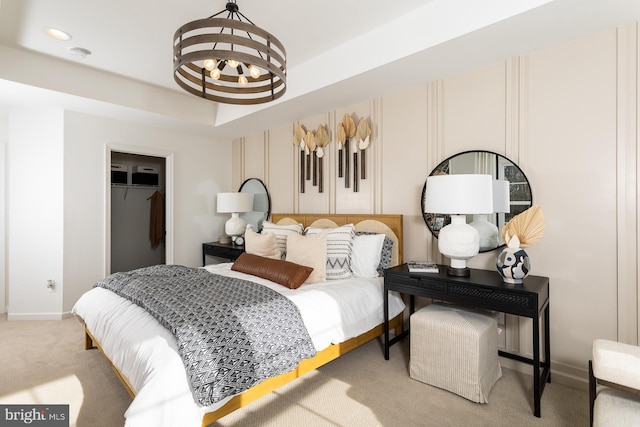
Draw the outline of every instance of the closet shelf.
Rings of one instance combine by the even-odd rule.
[[[113,188],[125,188],[129,189],[133,188],[144,189],[162,189],[165,187],[161,185],[156,185],[134,184],[111,184],[112,189]]]

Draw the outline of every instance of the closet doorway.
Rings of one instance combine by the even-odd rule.
[[[167,254],[171,253],[169,246],[172,242],[167,238],[170,225],[169,204],[167,178],[170,161],[167,157],[121,151],[110,149],[109,154],[109,191],[108,206],[109,252],[108,263],[109,273],[122,272],[153,265],[170,263]]]

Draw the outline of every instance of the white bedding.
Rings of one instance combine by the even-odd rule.
[[[100,343],[104,352],[114,365],[128,380],[137,395],[125,414],[127,427],[168,426],[200,426],[204,413],[212,411],[224,404],[226,400],[214,406],[202,407],[197,404],[191,392],[183,364],[173,335],[143,309],[103,288],[94,288],[82,296],[74,306],[73,313],[80,317],[94,336]],[[304,285],[294,291],[267,280],[231,270],[231,263],[206,266],[207,270],[213,273],[250,280],[265,285],[292,300],[298,307],[317,351],[322,350],[332,343],[339,343],[366,332],[383,322],[383,279],[351,278]],[[391,319],[404,310],[404,304],[398,294],[389,293],[389,315]]]

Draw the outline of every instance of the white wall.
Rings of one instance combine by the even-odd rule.
[[[225,215],[217,215],[215,209],[215,195],[220,191],[229,191],[231,175],[231,144],[212,140],[196,135],[189,135],[151,128],[68,112],[65,129],[65,176],[84,176],[85,179],[65,181],[65,277],[66,281],[74,284],[72,292],[65,294],[64,311],[69,311],[77,298],[105,273],[105,203],[106,197],[105,146],[129,147],[134,150],[171,153],[173,157],[173,177],[167,176],[167,182],[173,181],[173,212],[169,213],[173,218],[174,263],[190,266],[200,266],[202,257],[201,243],[216,240],[221,233],[226,219]]]
[[[521,166],[531,183],[534,201],[541,206],[546,218],[546,235],[528,250],[534,274],[550,277],[551,361],[554,380],[585,388],[592,340],[600,337],[638,344],[638,218],[638,130],[635,125],[640,118],[637,108],[639,93],[637,60],[640,49],[636,24],[593,35],[567,44],[523,55],[463,75],[453,76],[414,89],[327,112],[325,121],[334,136],[337,124],[345,112],[371,118],[374,131],[368,162],[371,178],[357,194],[346,190],[335,177],[335,157],[329,157],[327,194],[297,193],[297,187],[268,186],[276,206],[291,206],[295,212],[342,212],[357,200],[357,208],[372,213],[399,213],[404,215],[404,259],[442,259],[420,213],[420,197],[425,178],[436,165],[451,154],[472,149],[488,150],[503,154]],[[242,170],[245,176],[265,174],[271,183],[297,179],[297,152],[292,145],[293,122],[285,142],[280,128],[244,138],[237,143],[234,170]],[[507,315],[506,348],[532,355],[531,321]],[[263,140],[269,163],[259,169],[242,157],[248,140],[254,157]],[[470,267],[495,269],[496,251],[478,255],[469,262]],[[289,144],[289,156],[274,156],[274,135],[278,135],[278,144]],[[318,117],[299,118],[299,123],[317,125]],[[278,202],[293,199],[292,204]],[[332,140],[329,151],[336,148]]]
[[[616,182],[617,167],[616,150],[625,141],[616,141],[617,115],[626,113],[617,108],[617,32],[613,30],[569,44],[529,55],[522,63],[527,75],[522,79],[524,96],[522,120],[523,148],[520,153],[520,162],[531,183],[536,200],[543,208],[547,221],[545,237],[528,251],[537,271],[546,271],[551,278],[550,298],[551,304],[551,342],[557,366],[574,365],[585,369],[593,338],[617,339],[617,295],[618,284]],[[624,238],[635,239],[630,233]]]
[[[78,297],[106,273],[106,218],[108,146],[118,146],[135,150],[169,153],[173,159],[173,185],[174,263],[192,266],[201,265],[201,243],[214,240],[223,230],[225,217],[215,213],[215,193],[229,188],[231,180],[231,144],[202,137],[61,110],[11,110],[7,153],[8,187],[8,261],[9,319],[60,318],[70,311]],[[51,278],[57,281],[57,290],[53,294],[46,289],[46,280]]]
[[[63,111],[52,109],[14,109],[9,114],[9,135],[7,149],[7,280],[9,307],[9,319],[14,318],[14,313],[23,316],[36,316],[42,319],[52,319],[60,316],[63,294],[63,174],[64,142]],[[56,281],[56,289],[52,292],[46,287],[48,279]]]

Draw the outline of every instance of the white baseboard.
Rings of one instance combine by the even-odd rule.
[[[588,391],[588,372],[587,367],[581,368],[557,362],[551,361],[551,382],[559,384],[576,389],[584,391]],[[510,369],[516,370],[525,374],[532,375],[532,366],[525,363],[503,357],[499,357],[501,366]]]
[[[57,313],[13,313],[7,312],[7,320],[12,321],[18,321],[41,320],[63,320],[74,316],[71,312]]]

